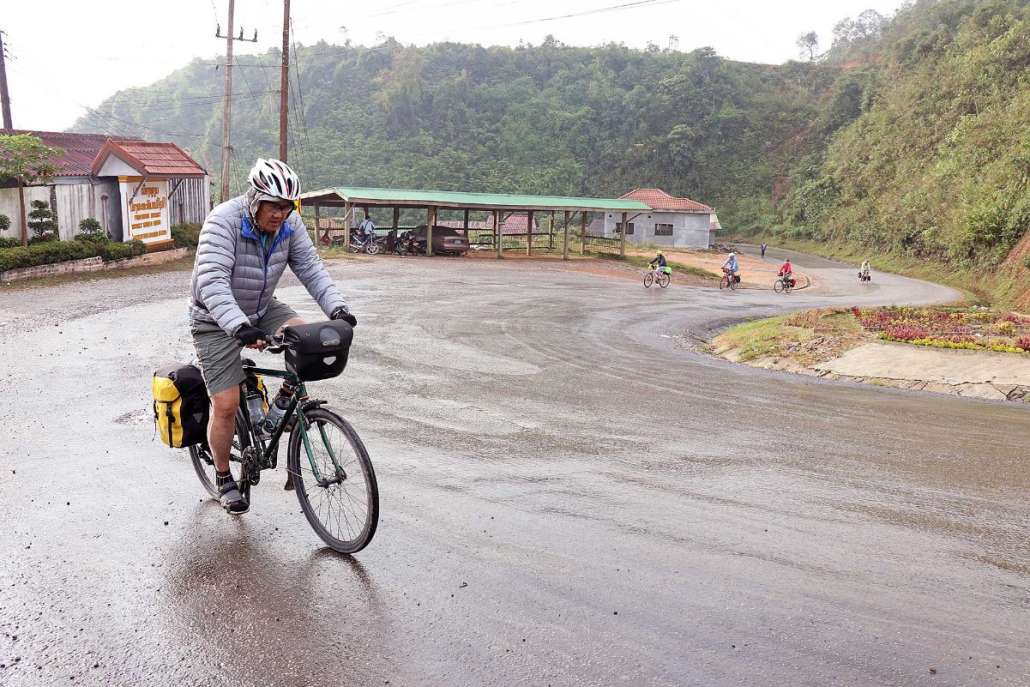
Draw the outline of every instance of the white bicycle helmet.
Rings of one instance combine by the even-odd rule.
[[[259,158],[249,173],[249,182],[252,188],[262,194],[296,202],[300,195],[300,182],[298,176],[287,164],[275,159],[267,159]]]

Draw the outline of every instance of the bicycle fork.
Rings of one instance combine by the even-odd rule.
[[[332,485],[341,483],[348,478],[346,472],[339,463],[332,445],[327,436],[323,424],[318,425],[319,434],[334,467],[334,475],[330,477],[324,477],[316,462],[308,431],[310,426],[303,413],[298,412],[298,423],[306,453],[317,484],[321,487],[326,488]]]

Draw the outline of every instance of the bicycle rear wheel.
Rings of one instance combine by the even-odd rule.
[[[377,483],[372,465],[366,449],[352,426],[335,412],[326,408],[316,408],[305,411],[304,415],[307,425],[307,446],[299,424],[290,436],[288,451],[288,466],[302,510],[313,529],[330,548],[343,553],[354,553],[364,548],[371,540],[377,528],[379,508]]]
[[[658,285],[662,288],[665,288],[669,286],[671,279],[668,273],[662,273],[658,274],[657,281]]]
[[[216,471],[207,441],[189,447],[189,452],[194,469],[202,485],[211,496],[217,499],[220,495],[215,483]],[[244,425],[241,414],[237,413],[235,422],[236,432],[233,438],[230,461],[239,461],[243,450],[251,444],[248,433],[242,429]],[[249,497],[249,488],[247,496]]]

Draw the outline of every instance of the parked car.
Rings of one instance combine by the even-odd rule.
[[[459,256],[465,254],[469,249],[469,243],[466,237],[453,228],[434,225],[432,234],[434,254]],[[422,252],[425,253],[426,241],[426,225],[418,225],[413,231],[416,240]]]

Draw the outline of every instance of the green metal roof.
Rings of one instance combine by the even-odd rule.
[[[506,194],[424,190],[347,187],[337,187],[301,194],[303,204],[342,205],[345,201],[355,205],[387,206],[446,207],[462,209],[519,210],[579,210],[616,211],[649,211],[650,207],[641,201],[630,199],[614,199]]]

